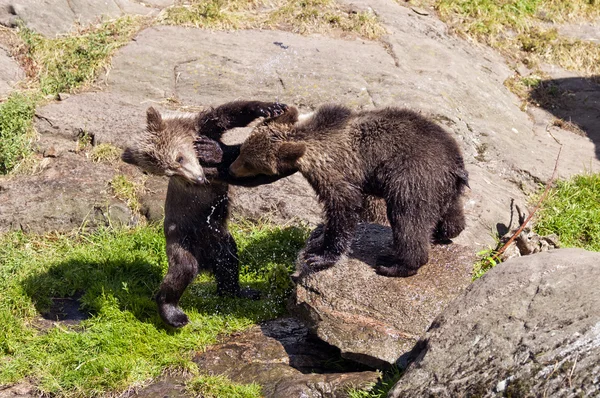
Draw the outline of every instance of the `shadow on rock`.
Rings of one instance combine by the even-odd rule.
[[[543,80],[530,94],[530,99],[544,109],[550,112],[564,123],[559,120],[555,124],[559,127],[576,132],[580,129],[588,138],[594,142],[596,157],[600,160],[600,75],[588,78],[577,77]]]
[[[429,263],[419,269],[417,275],[406,278],[395,278],[378,275],[372,267],[379,255],[391,252],[392,236],[390,228],[372,224],[363,224],[358,229],[350,253],[331,268],[313,273],[300,273],[296,279],[296,289],[289,306],[290,312],[304,321],[308,328],[321,339],[341,350],[342,357],[374,368],[385,369],[394,364],[405,365],[416,353],[412,351],[420,336],[448,303],[470,284],[474,257],[468,248],[456,244],[431,246]],[[302,252],[297,262],[298,271],[305,269]]]
[[[266,397],[347,397],[347,389],[362,387],[375,383],[379,374],[364,367],[341,358],[339,350],[321,341],[310,336],[307,328],[295,318],[281,318],[265,322],[260,325],[226,339],[223,343],[212,347],[205,352],[197,354],[194,360],[202,371],[214,374],[223,374],[238,383],[247,383],[256,382],[262,386],[262,394]]]

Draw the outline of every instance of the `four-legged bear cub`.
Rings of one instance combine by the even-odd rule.
[[[441,127],[413,111],[391,107],[377,110],[354,112],[344,106],[326,105],[321,107],[311,116],[299,122],[296,108],[291,108],[281,116],[257,127],[242,145],[239,156],[230,166],[232,176],[279,175],[299,170],[315,190],[325,209],[325,222],[322,233],[307,243],[306,261],[311,270],[332,266],[348,248],[362,211],[364,194],[383,197],[387,206],[387,215],[393,234],[395,256],[378,257],[376,270],[381,275],[406,277],[416,274],[418,269],[428,261],[430,239],[445,240],[456,237],[465,227],[461,195],[468,182],[468,176],[459,147],[454,139]]]
[[[224,168],[228,167],[239,152],[239,148],[223,146],[218,141],[226,130],[247,125],[258,117],[272,117],[280,114],[287,108],[283,104],[252,101],[238,101],[225,104],[198,114],[183,114],[163,116],[153,108],[147,110],[147,130],[121,155],[124,161],[138,166],[148,173],[170,176],[165,206],[164,229],[169,268],[160,286],[156,299],[160,316],[168,324],[174,327],[181,327],[188,323],[188,318],[178,305],[183,292],[201,269],[211,270],[215,276],[218,294],[257,298],[257,292],[239,287],[239,266],[236,243],[226,228],[229,210],[228,183],[251,186],[272,182],[280,178],[233,179],[217,168],[202,168],[196,153],[204,154],[203,162],[222,164],[225,157]]]

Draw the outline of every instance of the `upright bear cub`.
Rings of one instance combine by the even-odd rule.
[[[325,209],[325,221],[322,232],[307,242],[306,262],[313,270],[332,266],[348,248],[362,211],[365,195],[384,197],[387,207],[387,216],[393,232],[395,255],[378,258],[376,271],[381,275],[406,277],[416,274],[419,267],[427,263],[430,239],[445,240],[456,237],[465,227],[461,195],[468,182],[468,176],[459,147],[453,138],[439,126],[413,111],[395,108],[356,112],[342,106],[325,105],[305,120],[298,122],[297,110],[292,108],[278,118],[257,127],[242,145],[239,156],[230,167],[231,175],[239,177],[288,174],[299,170],[315,190]]]
[[[228,183],[250,186],[276,181],[279,177],[240,179],[228,177],[227,172],[216,168],[202,168],[196,153],[202,154],[202,161],[208,164],[223,164],[226,168],[238,154],[240,148],[221,145],[218,141],[227,129],[245,126],[258,117],[269,117],[278,115],[286,109],[286,105],[253,101],[237,101],[197,114],[178,114],[164,117],[152,107],[147,110],[147,130],[139,136],[134,144],[123,152],[122,159],[126,162],[137,165],[148,173],[170,176],[165,205],[164,229],[169,268],[160,286],[156,299],[160,316],[168,324],[174,327],[181,327],[188,323],[188,318],[178,305],[183,292],[201,269],[211,270],[215,276],[218,294],[241,296],[256,298],[257,292],[239,288],[239,265],[236,245],[227,228],[228,210]]]

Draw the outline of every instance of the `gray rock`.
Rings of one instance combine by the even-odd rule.
[[[150,0],[142,2],[135,0],[108,0],[104,1],[84,0],[0,0],[0,24],[11,27],[15,24],[16,20],[21,20],[29,28],[37,32],[50,37],[71,32],[79,26],[86,26],[97,23],[105,19],[115,18],[127,15],[150,15],[158,13],[160,9],[173,4],[174,0]]]
[[[347,389],[351,387],[360,388],[377,381],[378,373],[371,371],[357,371],[356,366],[340,373],[346,367],[353,365],[340,359],[338,350],[310,336],[306,327],[294,318],[283,318],[263,323],[229,339],[223,343],[212,347],[207,351],[197,355],[194,360],[202,371],[214,374],[223,374],[236,382],[245,384],[255,382],[262,386],[262,393],[265,398],[292,397],[325,398],[346,397]]]
[[[468,396],[491,397],[509,396],[528,397],[590,397],[600,395],[600,296],[597,291],[600,278],[600,254],[577,249],[559,249],[551,251],[513,259],[499,265],[475,282],[436,319],[421,341],[421,352],[394,388],[388,397],[447,397]]]
[[[12,89],[13,89],[17,82],[24,78],[24,72],[20,67],[8,54],[4,49],[0,48],[0,97],[7,96]]]
[[[363,224],[359,229],[350,254],[331,268],[311,274],[302,273],[304,266],[301,252],[297,265],[299,270],[294,298],[290,304],[290,312],[301,318],[318,337],[340,349],[343,357],[374,367],[383,368],[400,361],[404,362],[412,348],[433,320],[455,296],[459,294],[471,281],[470,272],[474,258],[465,247],[456,244],[432,246],[429,263],[421,268],[416,276],[408,278],[391,278],[377,275],[373,268],[377,255],[391,254],[392,237],[390,228],[372,224]]]
[[[38,396],[33,386],[27,382],[20,383],[8,386],[0,386],[0,398],[33,398]]]
[[[122,215],[129,209],[119,211],[114,207],[117,203],[109,191],[108,183],[115,174],[115,170],[106,165],[93,163],[74,153],[69,153],[58,158],[46,158],[48,163],[44,170],[34,175],[20,176],[14,178],[0,177],[0,232],[20,229],[31,232],[42,233],[53,230],[66,231],[81,227],[92,228],[99,225],[106,225],[109,221],[109,208],[113,208],[112,215],[124,216],[128,223],[130,214]]]
[[[466,195],[467,228],[456,241],[475,250],[492,243],[496,224],[509,224],[511,199],[524,203],[526,199],[521,186],[535,187],[550,176],[558,148],[555,137],[564,145],[560,166],[561,176],[567,176],[598,164],[594,155],[594,145],[587,139],[562,130],[553,133],[554,138],[544,130],[548,123],[538,125],[519,109],[519,101],[501,84],[512,72],[498,55],[448,35],[444,25],[430,16],[422,16],[389,0],[358,1],[359,6],[371,6],[382,19],[388,30],[387,47],[375,42],[341,40],[322,37],[305,37],[283,32],[261,31],[214,32],[178,27],[152,27],[141,32],[134,42],[121,49],[114,58],[110,74],[99,78],[98,83],[106,87],[103,92],[83,93],[40,109],[38,113],[51,121],[59,131],[69,135],[80,128],[93,133],[97,141],[124,146],[144,127],[144,111],[149,105],[190,110],[191,105],[216,105],[239,98],[276,99],[310,110],[324,102],[341,102],[358,109],[392,105],[406,106],[422,110],[453,132],[464,152],[472,188]],[[320,211],[314,200],[313,193],[298,176],[271,186],[234,190],[234,213],[256,218],[267,212],[276,221],[288,220],[291,214],[314,224],[320,218]],[[43,135],[50,130],[47,122],[40,120],[37,127]],[[283,42],[288,49],[277,46],[274,42]]]

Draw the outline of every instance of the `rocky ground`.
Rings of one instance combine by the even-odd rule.
[[[87,90],[49,102],[37,109],[35,125],[40,137],[36,144],[40,165],[34,174],[0,177],[0,232],[18,229],[35,232],[71,229],[107,223],[137,224],[144,217],[160,221],[166,188],[165,179],[144,176],[135,168],[117,161],[95,163],[79,143],[84,132],[95,146],[106,142],[124,148],[144,127],[146,108],[193,110],[238,99],[278,100],[308,111],[325,102],[340,102],[360,110],[396,104],[418,110],[444,125],[460,143],[470,175],[470,188],[465,197],[467,228],[456,241],[458,262],[447,262],[445,248],[435,248],[431,276],[444,264],[456,271],[456,277],[447,284],[449,293],[427,295],[433,286],[416,281],[410,292],[420,292],[419,321],[405,327],[383,322],[372,302],[359,303],[352,297],[322,298],[313,309],[325,323],[357,314],[331,311],[331,302],[345,303],[363,313],[363,323],[380,322],[383,338],[393,340],[394,350],[375,355],[342,347],[342,356],[370,364],[390,363],[408,351],[438,312],[468,284],[468,267],[473,254],[493,243],[495,234],[515,227],[516,215],[512,213],[512,202],[526,204],[528,194],[551,176],[559,148],[563,146],[558,168],[561,178],[598,168],[600,89],[593,81],[548,65],[547,70],[559,86],[570,93],[565,106],[521,110],[521,101],[502,84],[514,72],[500,55],[487,48],[453,36],[433,13],[407,7],[392,0],[357,0],[350,3],[358,10],[373,9],[387,31],[381,40],[371,41],[352,37],[304,36],[280,31],[250,30],[223,32],[173,26],[149,26],[115,54],[110,67]],[[91,0],[45,0],[43,6],[32,0],[1,0],[0,5],[0,24],[13,27],[19,17],[26,26],[50,37],[103,18],[126,15],[155,15],[174,2],[167,0],[117,0],[99,3]],[[314,225],[320,220],[320,209],[307,182],[297,175],[271,185],[252,189],[237,188],[233,191],[234,215],[253,218],[268,217],[279,223],[304,221]],[[17,88],[25,75],[6,47],[0,46],[0,97]],[[115,195],[109,184],[119,174],[146,187],[140,196],[141,216]],[[553,123],[555,117],[576,121],[587,135],[578,135]],[[318,280],[298,285],[299,302],[320,288]],[[597,25],[586,28],[564,26],[565,31],[597,38]],[[333,345],[337,337],[327,337],[329,330],[320,323],[309,325],[319,337]],[[240,142],[249,131],[241,129],[228,133],[228,142]],[[394,301],[391,312],[410,315],[405,302]],[[387,279],[370,274],[367,279],[376,287]],[[335,384],[331,377],[320,375],[319,383]],[[351,261],[343,267],[360,267]]]

